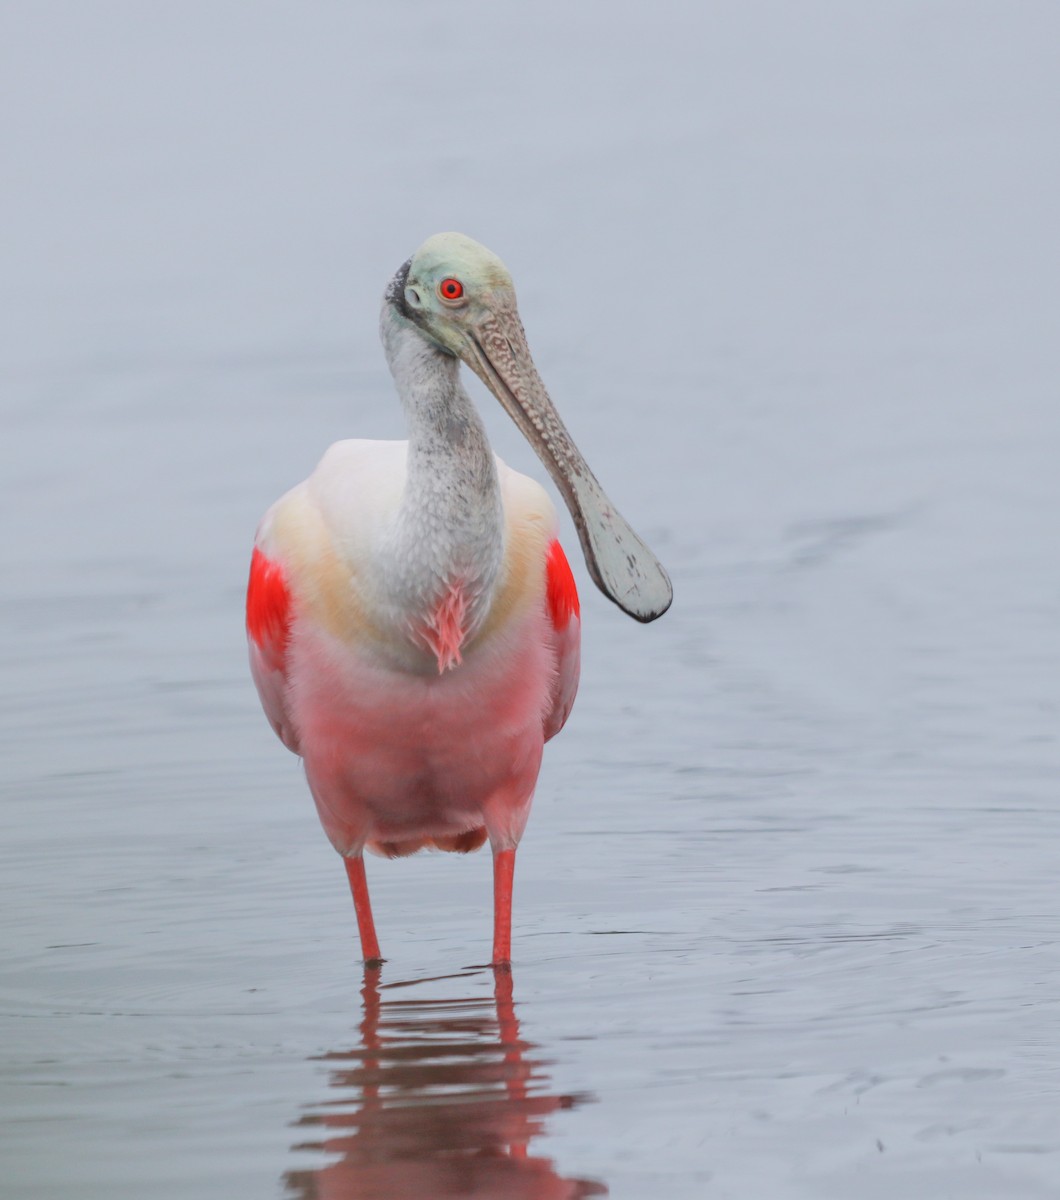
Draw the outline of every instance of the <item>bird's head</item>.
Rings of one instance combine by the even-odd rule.
[[[590,574],[602,592],[639,621],[651,621],[667,610],[673,597],[666,572],[606,496],[562,422],[535,367],[518,312],[512,278],[501,260],[487,248],[460,233],[442,233],[431,236],[393,276],[385,300],[429,342],[463,361],[490,389],[529,441],[557,485],[574,519]]]
[[[515,312],[515,294],[511,276],[501,260],[484,246],[460,233],[442,233],[430,237],[398,272],[391,285],[402,314],[426,336],[447,352],[466,360],[467,342],[496,312]]]

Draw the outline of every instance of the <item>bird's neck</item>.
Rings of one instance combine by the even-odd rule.
[[[459,663],[461,647],[486,617],[503,560],[503,515],[496,465],[481,419],[459,381],[459,361],[430,343],[394,311],[384,312],[382,334],[387,360],[407,416],[409,435],[404,494],[386,541],[387,572],[395,603],[415,638],[437,655],[439,671]]]

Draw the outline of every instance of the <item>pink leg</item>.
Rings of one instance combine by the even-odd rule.
[[[377,966],[383,962],[375,929],[371,908],[364,865],[362,855],[352,858],[343,858],[349,880],[353,897],[364,961],[366,966]]]
[[[515,852],[514,847],[494,854],[494,932],[492,965],[497,966],[505,966],[510,964],[511,952],[511,917]]]

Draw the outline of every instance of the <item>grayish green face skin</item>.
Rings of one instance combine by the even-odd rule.
[[[527,438],[561,492],[577,528],[587,567],[599,589],[630,616],[647,623],[662,615],[672,603],[672,588],[667,574],[655,556],[615,508],[592,473],[559,416],[534,365],[517,308],[512,279],[499,257],[461,233],[442,233],[429,238],[410,260],[404,280],[400,271],[393,284],[403,287],[403,313],[427,338],[468,365],[490,389]],[[459,294],[448,298],[442,283],[456,280]]]

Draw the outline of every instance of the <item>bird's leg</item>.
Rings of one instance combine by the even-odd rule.
[[[381,956],[372,914],[364,865],[362,857],[359,853],[356,857],[343,858],[351,888],[365,966],[371,967],[380,965],[384,961]]]
[[[515,849],[511,848],[494,853],[494,933],[492,966],[509,966],[511,956],[511,918]]]

